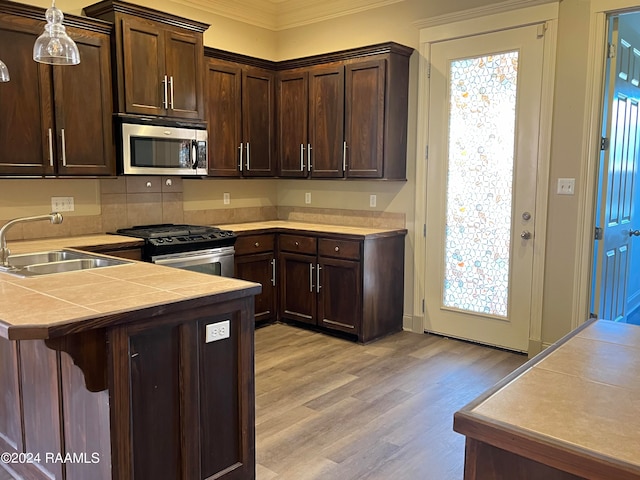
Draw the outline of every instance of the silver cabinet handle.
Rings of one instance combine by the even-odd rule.
[[[311,158],[311,154],[312,148],[310,144],[307,144],[307,167],[309,172],[311,172],[312,167]]]
[[[52,130],[50,127],[48,130],[48,134],[49,154],[49,162],[51,167],[55,166],[54,165],[53,152],[53,145]]]
[[[243,170],[243,144],[241,143],[238,148],[239,150],[239,171],[242,172]]]
[[[300,170],[303,171],[304,171],[304,152],[305,148],[303,144],[300,144]]]
[[[62,155],[63,165],[65,167],[67,166],[66,155],[66,147],[65,134],[65,130],[63,127],[61,130]]]
[[[250,169],[250,146],[249,142],[246,142],[246,170],[249,171]]]
[[[167,75],[164,75],[163,86],[164,84],[164,89],[163,106],[166,110],[168,107],[168,79]]]
[[[347,143],[345,140],[343,143],[343,172],[346,172],[346,168],[347,166],[346,162],[347,150]]]
[[[170,76],[169,82],[170,86],[170,108],[173,109],[174,109],[174,83],[173,76]]]
[[[320,287],[321,289],[320,280],[320,275],[321,267],[318,263],[316,273],[316,293],[320,293]]]
[[[272,277],[271,282],[273,286],[276,286],[276,260],[275,258],[271,260],[272,270]]]
[[[309,265],[310,269],[310,292],[313,293],[314,289],[313,279],[314,275],[313,274],[314,270],[314,266],[311,262]]]

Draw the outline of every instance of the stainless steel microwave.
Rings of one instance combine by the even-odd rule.
[[[202,176],[207,174],[208,165],[207,150],[207,131],[204,125],[200,128],[189,126],[168,126],[141,124],[121,122],[122,173],[126,174],[155,175]]]

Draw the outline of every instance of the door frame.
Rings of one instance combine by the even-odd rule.
[[[416,223],[415,234],[414,309],[415,315],[414,324],[420,324],[420,331],[425,331],[425,289],[428,272],[426,266],[426,212],[429,115],[429,78],[431,45],[438,42],[541,23],[546,25],[545,37],[540,115],[540,133],[538,144],[536,206],[534,223],[535,239],[533,258],[533,273],[531,295],[531,313],[528,352],[530,357],[542,351],[542,317],[543,295],[550,166],[551,136],[557,36],[558,2],[543,3],[533,0],[531,6],[523,7],[522,2],[514,2],[501,11],[494,9],[477,9],[465,11],[453,16],[435,18],[421,24],[415,24],[420,28],[420,59],[418,97],[418,124],[417,147],[418,157],[416,167],[416,198],[415,213]],[[423,222],[423,228],[419,228],[419,222]]]
[[[591,292],[594,261],[594,234],[597,220],[595,216],[597,205],[598,171],[601,152],[600,146],[603,106],[605,100],[604,77],[606,71],[607,23],[608,15],[632,10],[640,11],[640,0],[592,0],[590,7],[590,23],[588,49],[587,80],[583,129],[583,143],[581,147],[581,158],[586,158],[586,168],[577,187],[578,191],[578,235],[576,244],[573,298],[574,302],[572,310],[571,329],[575,329],[590,317]]]

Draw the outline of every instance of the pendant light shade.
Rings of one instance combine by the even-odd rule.
[[[62,12],[55,7],[55,0],[53,0],[52,5],[46,12],[45,16],[47,22],[44,33],[35,41],[33,52],[33,59],[37,62],[55,65],[75,65],[80,63],[80,57],[77,45],[67,34],[65,28],[62,24],[64,16]]]
[[[8,82],[10,79],[9,72],[5,64],[0,59],[0,82]]]

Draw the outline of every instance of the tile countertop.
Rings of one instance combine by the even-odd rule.
[[[569,451],[584,462],[591,459],[624,465],[625,470],[640,474],[640,381],[640,327],[600,320],[586,325],[530,361],[500,384],[461,411],[462,416],[504,432],[509,432],[512,444],[519,442],[515,438],[528,438]]]
[[[273,221],[256,222],[222,225],[218,225],[220,228],[230,230],[240,234],[247,232],[257,232],[269,230],[287,230],[304,232],[309,233],[320,233],[349,235],[357,237],[370,237],[396,235],[406,235],[407,229],[388,228],[358,227],[288,221],[279,220]]]
[[[259,294],[260,285],[236,279],[213,276],[135,261],[126,264],[108,267],[23,278],[0,272],[0,337],[16,340],[23,339],[42,339],[82,330],[84,325],[92,325],[101,318],[103,327],[111,321],[123,321],[123,313],[216,295],[228,298]],[[12,253],[24,253],[66,248],[131,243],[131,237],[109,235],[92,235],[92,236],[9,242]]]

